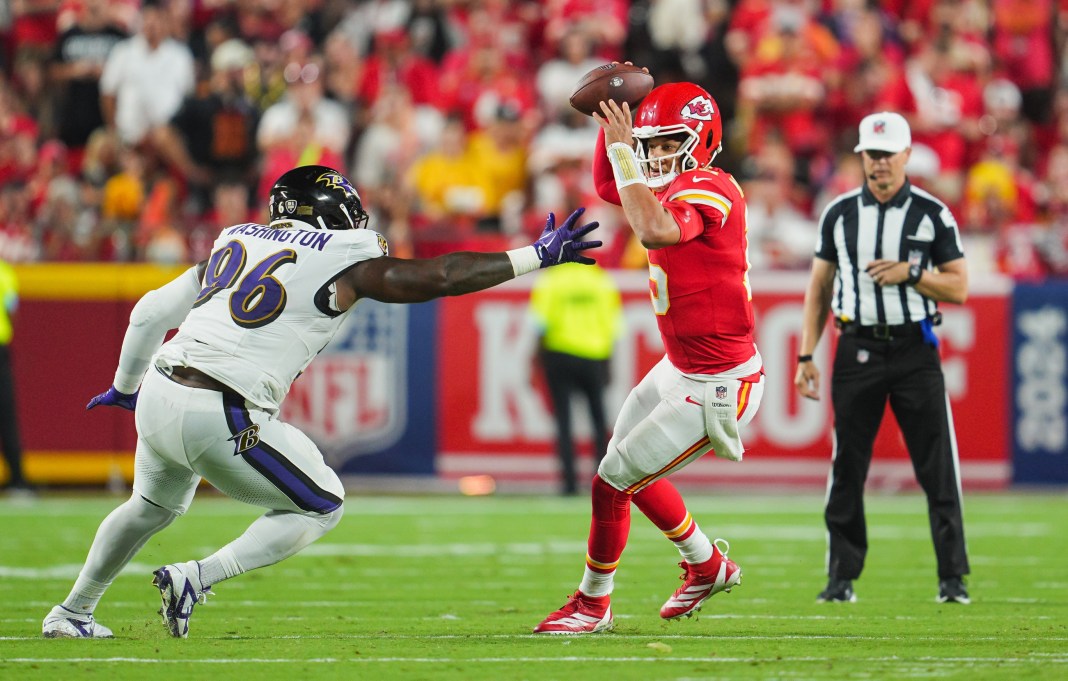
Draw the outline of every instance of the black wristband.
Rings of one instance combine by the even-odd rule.
[[[905,283],[910,286],[914,286],[921,280],[923,269],[919,264],[914,264],[909,266],[908,273],[908,277]]]
[[[802,355],[798,355],[797,359],[798,363],[802,363],[811,362],[813,359],[813,355],[809,354],[804,354]]]

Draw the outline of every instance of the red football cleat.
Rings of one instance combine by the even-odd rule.
[[[730,592],[731,588],[739,584],[742,576],[739,566],[727,558],[726,554],[730,545],[723,539],[714,540],[714,555],[707,561],[698,565],[690,565],[684,561],[678,564],[686,571],[679,578],[684,580],[683,585],[665,602],[660,611],[660,616],[665,619],[677,619],[683,617],[691,617],[693,613],[699,611],[704,601],[719,592]],[[717,542],[723,542],[725,550],[720,549]]]
[[[613,625],[613,618],[610,605],[610,596],[591,597],[577,590],[562,608],[554,612],[533,629],[533,633],[552,634],[579,634],[594,633],[611,629]]]

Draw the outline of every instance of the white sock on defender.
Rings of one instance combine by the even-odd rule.
[[[208,557],[198,562],[200,567],[200,578],[203,585],[210,586],[243,573],[246,571],[238,561],[231,547],[227,546]]]
[[[136,492],[128,500],[116,508],[101,522],[87,556],[86,561],[71,592],[63,603],[64,607],[77,612],[91,613],[114,579],[150,537],[167,526],[176,517],[175,513],[147,501]]]
[[[88,578],[83,575],[79,575],[69,595],[61,604],[66,608],[77,613],[89,614],[93,612],[96,606],[110,584],[101,583]]]
[[[339,522],[343,512],[343,506],[328,514],[308,514],[285,511],[270,511],[254,521],[244,533],[232,542],[201,562],[201,577],[205,584],[213,584],[254,569],[274,564],[296,553],[325,534]]]

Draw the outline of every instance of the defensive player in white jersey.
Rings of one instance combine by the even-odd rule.
[[[594,159],[594,175],[600,197],[622,207],[633,230],[649,251],[651,299],[667,354],[632,391],[621,408],[608,449],[592,484],[592,517],[584,575],[575,594],[534,629],[535,633],[576,634],[600,632],[613,626],[610,602],[615,572],[628,538],[632,502],[674,543],[682,557],[683,583],[663,605],[659,615],[668,620],[692,615],[708,597],[739,584],[742,570],[725,556],[729,547],[723,539],[712,541],[699,529],[668,476],[710,451],[726,459],[741,460],[744,447],[739,433],[755,414],[763,392],[763,365],[753,339],[754,322],[748,276],[745,197],[731,175],[711,165],[721,146],[722,122],[716,103],[706,91],[690,82],[657,86],[639,105],[632,125],[629,105],[601,102],[602,115],[594,115],[602,129]]]
[[[161,614],[173,637],[186,637],[193,606],[202,601],[212,585],[295,554],[334,527],[342,516],[344,488],[307,435],[277,417],[291,384],[328,342],[361,298],[405,304],[482,290],[528,272],[564,262],[593,263],[583,252],[601,243],[579,241],[597,222],[574,228],[583,210],[578,208],[558,229],[551,213],[543,236],[530,246],[501,253],[453,253],[431,259],[389,258],[386,239],[366,227],[368,216],[353,185],[337,171],[321,166],[304,166],[283,174],[270,191],[270,225],[242,224],[223,229],[209,258],[159,289],[146,294],[132,310],[112,388],[90,400],[87,409],[102,404],[134,410],[138,436],[132,497],[102,521],[73,590],[43,621],[44,637],[112,637],[112,632],[93,618],[95,607],[114,578],[149,538],[187,511],[201,477],[232,498],[268,509],[240,537],[206,558],[162,566],[153,575],[162,599]],[[160,347],[166,332],[177,327],[177,335]]]

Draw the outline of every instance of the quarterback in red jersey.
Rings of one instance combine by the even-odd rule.
[[[673,542],[682,556],[683,583],[663,605],[659,615],[667,620],[691,616],[710,597],[740,583],[741,569],[725,555],[730,547],[722,538],[711,542],[697,525],[668,476],[709,452],[737,462],[744,451],[739,431],[754,418],[763,392],[763,364],[753,339],[754,323],[748,274],[745,197],[734,177],[710,164],[721,148],[722,122],[718,107],[708,92],[691,82],[658,86],[640,103],[632,123],[629,105],[606,101],[594,116],[601,128],[594,160],[594,175],[600,197],[621,206],[636,236],[649,251],[651,300],[667,354],[630,393],[618,415],[612,439],[592,483],[592,517],[584,574],[578,588],[565,605],[535,627],[534,633],[563,634],[592,633],[609,629],[614,621],[610,601],[615,572],[628,539],[631,501]]]

